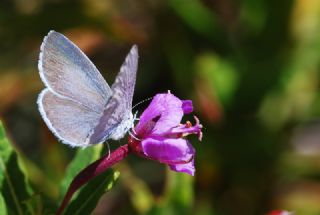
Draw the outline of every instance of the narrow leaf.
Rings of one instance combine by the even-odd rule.
[[[28,211],[27,202],[31,197],[32,190],[28,182],[23,168],[22,167],[22,162],[18,160],[18,154],[14,150],[8,139],[6,138],[4,129],[0,121],[0,182],[0,189],[6,204],[8,212],[11,214],[16,214],[20,215],[24,214]]]
[[[70,204],[65,213],[65,215],[72,215],[91,214],[91,213],[95,208],[99,200],[103,194],[111,189],[118,178],[120,174],[119,172],[114,172],[114,171],[110,169],[93,179],[87,184],[82,188],[77,196]]]
[[[66,174],[60,185],[60,193],[61,199],[65,194],[70,184],[74,177],[83,169],[91,163],[99,158],[102,150],[102,144],[98,144],[97,146],[94,146],[83,149],[78,149],[75,156],[68,166],[66,170]]]
[[[5,202],[3,197],[1,193],[0,194],[0,214],[5,215],[7,215],[7,211]]]
[[[74,195],[76,191],[77,191],[87,183],[101,174],[105,173],[108,170],[116,163],[120,161],[125,158],[128,154],[129,152],[129,147],[127,143],[126,145],[122,146],[115,150],[110,154],[106,154],[99,159],[89,165],[79,172],[74,178],[70,184],[69,188],[64,197],[56,214],[58,215],[62,214],[65,208]]]

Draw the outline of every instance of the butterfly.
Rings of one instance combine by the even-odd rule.
[[[40,76],[46,88],[39,94],[37,102],[42,117],[48,127],[59,140],[71,146],[85,147],[94,144],[103,142],[109,139],[119,140],[133,127],[134,119],[132,112],[132,101],[136,79],[136,75],[138,64],[138,49],[136,45],[133,45],[124,62],[111,88],[94,65],[84,53],[73,43],[66,36],[54,31],[50,31],[43,41],[40,50],[38,66]]]

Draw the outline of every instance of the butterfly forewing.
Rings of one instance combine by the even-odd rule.
[[[112,87],[112,95],[109,101],[97,126],[94,128],[93,133],[90,139],[90,142],[99,142],[109,138],[115,139],[119,139],[123,137],[133,123],[133,119],[131,110],[132,106],[132,100],[136,79],[136,75],[138,64],[138,50],[135,44],[131,49],[124,62],[120,69],[120,70]]]
[[[48,35],[45,38],[41,46],[41,51],[38,65],[41,77],[46,86],[53,92],[78,102],[96,112],[102,112],[111,95],[111,90],[107,83],[93,64],[79,48],[63,35],[54,31],[50,31]]]

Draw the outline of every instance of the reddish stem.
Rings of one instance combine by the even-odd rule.
[[[120,147],[114,151],[109,155],[109,154],[104,155],[103,157],[91,164],[84,169],[76,176],[75,177],[71,183],[65,196],[57,212],[56,211],[56,215],[61,215],[64,209],[65,208],[75,192],[82,186],[98,175],[102,173],[112,166],[116,163],[120,161],[128,155],[130,151],[129,148],[128,144],[125,145]]]

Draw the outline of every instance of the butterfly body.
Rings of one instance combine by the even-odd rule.
[[[54,31],[50,31],[42,43],[38,66],[39,70],[40,76],[46,87],[40,94],[38,98],[38,106],[42,117],[49,128],[62,142],[72,146],[78,146],[83,147],[102,142],[108,139],[113,139],[117,140],[123,137],[129,129],[133,127],[132,102],[133,93],[136,79],[136,74],[138,62],[138,56],[137,47],[133,45],[122,66],[111,89],[102,76],[93,64],[80,49],[63,35]]]
[[[133,115],[131,112],[127,112],[129,113],[125,114],[125,119],[124,117],[123,123],[122,123],[117,126],[116,127],[110,136],[110,139],[117,140],[122,139],[127,132],[132,128],[133,128],[134,124],[134,120]]]

